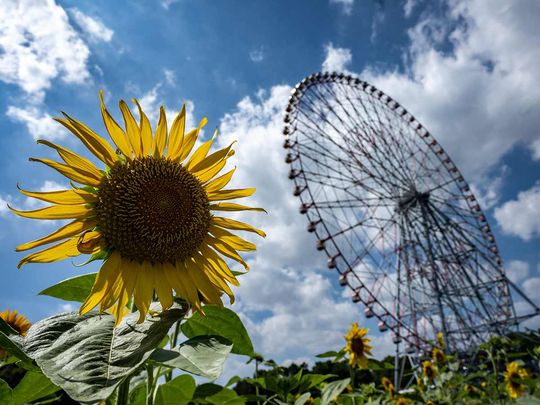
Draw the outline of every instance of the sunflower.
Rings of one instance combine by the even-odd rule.
[[[381,382],[381,383],[385,390],[390,396],[390,398],[394,398],[395,388],[392,382],[386,377],[382,377]]]
[[[362,369],[366,369],[368,365],[368,360],[366,356],[371,354],[372,347],[369,344],[371,339],[365,337],[368,332],[368,329],[358,327],[358,323],[353,323],[348,333],[344,337],[346,340],[346,349],[349,353],[349,364],[356,366]]]
[[[429,380],[432,380],[437,376],[437,372],[432,362],[428,361],[424,361],[422,364],[422,368],[424,376]]]
[[[101,170],[89,160],[63,147],[44,140],[37,141],[56,151],[63,163],[47,159],[31,159],[53,168],[72,181],[72,189],[40,193],[20,189],[21,194],[54,204],[47,207],[31,211],[12,210],[20,216],[37,219],[71,219],[69,223],[51,234],[16,247],[18,252],[57,242],[53,245],[24,257],[19,264],[52,262],[83,254],[92,254],[91,260],[104,259],[90,294],[79,310],[82,315],[100,304],[100,312],[110,309],[119,324],[131,295],[140,315],[139,322],[143,322],[155,293],[165,310],[173,304],[173,290],[196,310],[203,312],[202,304],[222,305],[221,294],[225,292],[233,303],[234,296],[228,283],[238,286],[238,281],[222,257],[237,261],[248,270],[248,266],[238,252],[256,250],[255,245],[234,234],[230,230],[252,232],[264,237],[265,233],[243,222],[220,216],[219,212],[244,211],[265,211],[260,208],[249,207],[229,201],[254,194],[254,188],[223,190],[234,174],[234,169],[218,176],[233,153],[232,145],[209,154],[218,131],[192,153],[199,134],[208,120],[203,119],[195,129],[185,133],[186,115],[185,105],[174,120],[169,132],[164,108],[160,107],[160,116],[154,135],[149,121],[136,99],[132,101],[137,105],[140,120],[136,121],[123,99],[119,104],[125,124],[125,130],[115,121],[104,105],[102,91],[100,96],[102,120],[114,146],[81,122],[64,113],[64,117],[55,119],[76,136],[105,167]]]
[[[444,352],[440,349],[436,347],[435,346],[432,350],[431,355],[433,360],[438,364],[443,364],[446,362],[446,358]]]
[[[520,384],[517,380],[527,378],[529,374],[526,370],[519,366],[518,362],[512,362],[507,365],[506,370],[504,373],[504,377],[506,381],[507,390],[511,398],[515,399],[523,395],[527,386]]]
[[[446,344],[443,333],[442,332],[438,332],[437,335],[437,341],[440,348],[444,349],[446,348]]]
[[[6,310],[0,313],[0,318],[21,336],[25,336],[30,328],[31,324],[26,317],[20,314],[15,310]],[[0,358],[4,358],[7,354],[4,350],[0,349]]]
[[[407,398],[403,397],[401,397],[396,400],[395,405],[409,405],[410,403],[410,402]]]

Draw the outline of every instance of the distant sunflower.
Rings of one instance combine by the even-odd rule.
[[[403,397],[401,397],[396,400],[395,405],[409,405],[410,403],[410,402],[407,398]]]
[[[443,333],[442,332],[438,332],[437,335],[437,342],[440,348],[444,349],[446,348],[446,344]]]
[[[444,364],[446,361],[446,357],[443,351],[440,349],[436,347],[434,348],[433,348],[431,353],[432,357],[433,360],[438,364]]]
[[[15,310],[4,310],[6,311],[0,312],[0,316],[4,321],[7,324],[21,336],[25,336],[30,328],[31,324],[26,317],[20,314]],[[0,359],[5,357],[8,354],[0,348]]]
[[[432,362],[428,361],[424,361],[422,364],[422,368],[424,376],[429,380],[432,380],[436,378],[437,374],[437,372]]]
[[[362,369],[366,369],[368,365],[367,355],[371,355],[372,348],[369,344],[372,340],[365,337],[369,330],[365,328],[359,328],[357,323],[353,323],[348,333],[344,337],[346,340],[346,349],[349,353],[349,364],[356,366]]]
[[[265,237],[263,232],[243,222],[215,215],[214,212],[245,211],[265,211],[227,201],[252,195],[256,189],[222,189],[230,182],[235,169],[216,177],[233,153],[232,146],[208,154],[218,131],[191,154],[201,129],[207,122],[205,117],[195,129],[185,134],[186,114],[185,105],[174,120],[169,133],[164,107],[160,108],[160,116],[154,135],[147,117],[136,100],[140,119],[138,124],[124,100],[119,104],[125,124],[125,130],[113,119],[104,104],[102,91],[100,96],[103,121],[115,147],[84,124],[63,113],[64,117],[55,119],[74,134],[105,166],[104,170],[98,168],[89,160],[67,149],[44,140],[37,141],[55,150],[64,163],[46,159],[31,159],[53,168],[71,180],[84,186],[61,191],[35,192],[20,190],[24,195],[54,204],[31,212],[12,210],[20,216],[37,219],[71,219],[71,222],[49,235],[16,247],[19,252],[56,242],[61,242],[24,257],[19,264],[53,262],[85,253],[104,260],[90,294],[79,310],[82,315],[100,304],[100,312],[112,308],[118,324],[122,318],[125,306],[132,295],[140,315],[139,322],[144,320],[155,292],[164,310],[173,304],[173,290],[199,311],[204,303],[223,305],[220,295],[225,292],[233,302],[234,296],[228,284],[240,285],[221,256],[240,262],[247,270],[248,266],[238,252],[256,250],[255,245],[230,232],[230,230],[252,232]]]
[[[524,369],[516,362],[512,362],[507,365],[506,370],[504,373],[504,376],[506,383],[507,390],[511,398],[515,399],[523,395],[525,391],[526,386],[515,380],[523,379],[528,377],[528,372]]]
[[[390,396],[390,398],[393,398],[395,393],[395,388],[392,382],[386,377],[382,377],[381,382],[381,383],[385,390]]]
[[[425,405],[437,405],[436,402],[435,402],[432,400],[427,400],[425,403]]]

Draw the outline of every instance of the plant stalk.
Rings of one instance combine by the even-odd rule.
[[[120,385],[118,389],[118,394],[116,404],[119,405],[128,405],[129,403],[129,389],[130,381],[131,377],[129,375]]]
[[[147,380],[146,401],[146,405],[153,405],[154,401],[154,379],[153,366],[149,364],[146,365],[147,376]]]

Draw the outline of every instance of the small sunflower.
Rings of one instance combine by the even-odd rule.
[[[136,100],[140,121],[136,121],[123,99],[119,104],[125,124],[125,130],[118,124],[106,109],[101,91],[100,98],[103,121],[115,147],[81,122],[65,114],[56,120],[74,134],[105,167],[101,170],[89,160],[63,147],[44,140],[37,141],[56,151],[63,163],[47,159],[30,159],[51,167],[82,187],[74,185],[68,190],[45,192],[19,191],[27,196],[54,204],[34,211],[13,211],[20,216],[37,219],[71,219],[69,223],[51,234],[16,247],[19,252],[50,244],[56,244],[26,256],[19,262],[19,267],[27,263],[48,263],[84,254],[105,260],[90,294],[79,310],[82,315],[100,304],[100,312],[111,308],[118,324],[122,318],[125,306],[131,296],[140,314],[139,322],[144,320],[155,293],[165,310],[173,304],[173,291],[202,313],[202,304],[223,305],[220,295],[225,292],[233,303],[234,296],[228,284],[240,285],[222,257],[237,261],[248,270],[248,266],[238,252],[253,251],[256,246],[230,231],[249,231],[264,237],[265,233],[243,222],[216,215],[220,212],[265,210],[245,206],[229,201],[254,194],[255,188],[224,190],[236,169],[218,176],[233,152],[232,145],[209,154],[216,133],[192,152],[201,130],[208,120],[203,119],[195,129],[185,133],[186,115],[185,105],[174,120],[169,132],[164,107],[160,108],[160,116],[154,135],[147,117]]]
[[[512,362],[507,365],[506,370],[504,373],[504,377],[506,382],[506,387],[509,394],[511,398],[515,399],[523,395],[525,391],[526,386],[515,380],[517,380],[529,377],[528,371],[519,366],[518,362]]]
[[[446,344],[443,333],[442,332],[438,332],[437,335],[437,342],[441,349],[445,349],[446,348]]]
[[[372,348],[369,344],[372,340],[365,337],[368,332],[368,329],[358,327],[358,323],[353,323],[348,333],[344,337],[346,340],[346,349],[349,353],[349,364],[356,366],[362,369],[366,369],[368,365],[367,355],[371,355]]]
[[[432,380],[436,378],[437,374],[436,368],[435,367],[432,362],[428,361],[424,361],[422,364],[422,368],[424,376],[429,380]]]
[[[0,316],[4,321],[7,324],[21,336],[25,336],[32,325],[25,316],[21,315],[15,310],[4,310],[6,311],[0,312]],[[7,353],[0,348],[0,358],[4,358]]]
[[[435,346],[432,350],[431,355],[433,360],[438,364],[444,364],[446,361],[446,357],[443,351],[440,349],[436,347]]]
[[[395,393],[395,388],[393,384],[390,380],[390,379],[386,377],[382,377],[381,382],[381,383],[385,390],[390,396],[390,398],[393,398]]]
[[[403,397],[401,397],[396,400],[395,405],[409,405],[410,403],[410,402],[407,398]]]

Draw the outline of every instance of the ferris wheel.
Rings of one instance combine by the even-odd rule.
[[[302,80],[293,90],[286,110],[284,130],[287,162],[290,166],[289,178],[294,182],[294,195],[301,199],[300,212],[308,218],[307,230],[317,236],[316,248],[328,255],[327,267],[339,272],[339,284],[350,289],[353,301],[364,303],[365,318],[377,318],[380,332],[390,331],[394,343],[409,353],[425,354],[432,346],[437,334],[441,331],[450,351],[463,353],[483,342],[492,334],[504,334],[520,322],[540,313],[538,306],[507,278],[491,228],[471,188],[450,157],[432,135],[400,104],[373,86],[353,76],[334,73],[317,73]],[[528,312],[516,314],[511,289],[531,308]]]

